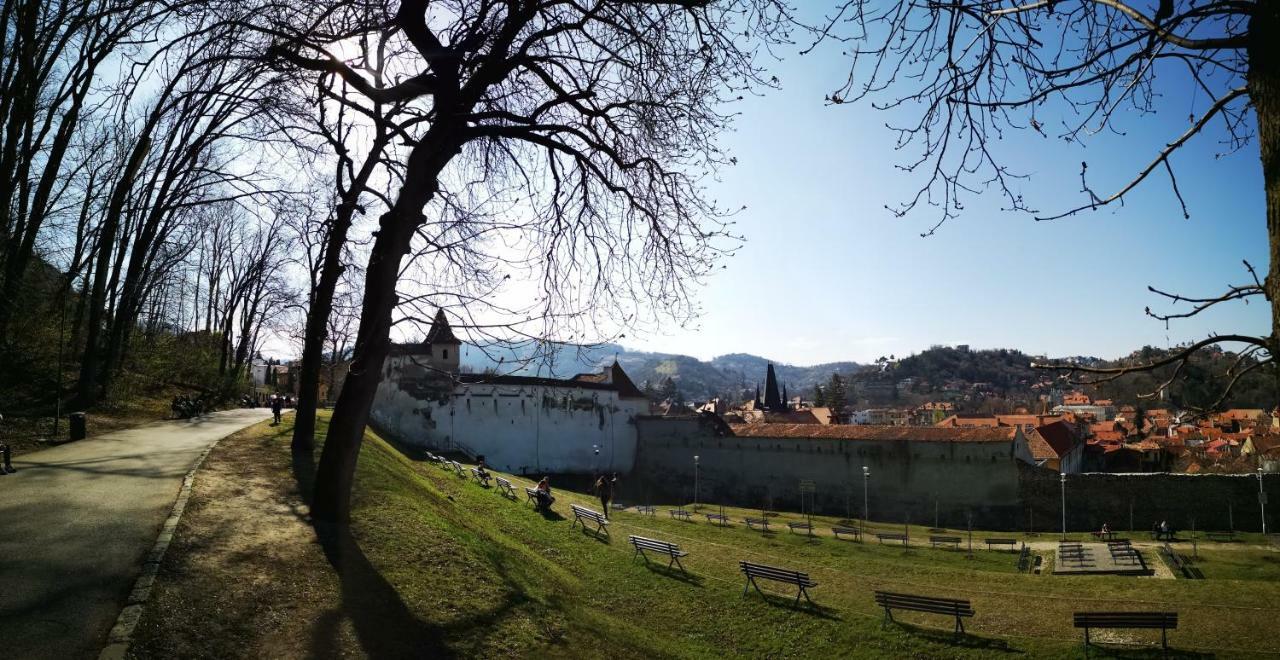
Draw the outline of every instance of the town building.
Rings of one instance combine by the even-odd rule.
[[[444,451],[458,451],[474,458],[481,456],[496,469],[515,473],[589,474],[604,471],[629,472],[633,467],[636,443],[635,418],[649,413],[649,402],[616,362],[599,372],[582,374],[566,379],[487,373],[464,373],[459,369],[461,343],[454,334],[445,314],[439,311],[424,342],[394,345],[383,365],[382,377],[371,410],[371,420],[377,429],[405,445]]]

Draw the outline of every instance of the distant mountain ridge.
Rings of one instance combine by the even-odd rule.
[[[594,372],[616,359],[634,382],[641,387],[647,382],[656,387],[670,376],[686,400],[705,400],[718,395],[737,399],[745,389],[753,392],[757,383],[763,384],[767,365],[773,363],[779,379],[791,395],[811,392],[814,385],[827,381],[834,372],[848,377],[863,367],[852,361],[826,363],[812,366],[796,366],[745,353],[728,354],[705,361],[686,355],[631,350],[616,344],[585,347],[559,344],[545,345],[536,348],[480,347],[463,345],[462,366],[478,373],[489,370],[512,374],[567,378],[579,373]]]

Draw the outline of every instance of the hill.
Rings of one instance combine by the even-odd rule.
[[[1114,609],[1118,603],[1144,603],[1179,612],[1181,625],[1168,639],[1179,653],[1197,651],[1239,656],[1273,652],[1273,640],[1251,616],[1241,616],[1242,603],[1264,610],[1280,602],[1280,575],[1255,535],[1214,557],[1201,545],[1203,580],[1139,579],[1104,575],[1091,579],[1017,573],[1016,554],[981,549],[981,533],[975,533],[973,559],[960,550],[933,549],[919,542],[928,531],[912,526],[913,548],[832,539],[829,518],[814,517],[819,536],[751,531],[739,521],[751,512],[728,508],[730,527],[615,511],[608,538],[595,538],[573,525],[570,503],[599,508],[590,496],[558,489],[554,511],[546,516],[472,481],[404,456],[370,433],[359,461],[351,535],[337,539],[313,532],[298,487],[310,479],[311,465],[290,458],[288,423],[279,427],[261,425],[219,443],[196,478],[191,498],[141,617],[131,657],[290,658],[317,657],[574,657],[667,658],[780,657],[994,657],[1014,653],[1037,658],[1080,657],[1080,634],[1071,627],[1071,611]],[[902,623],[886,626],[871,596],[875,589],[972,599],[977,615],[965,623],[969,634],[955,643],[946,617],[901,615]],[[761,584],[768,595],[744,594],[739,559],[808,571],[819,585],[810,591],[817,608],[793,607],[794,591],[778,584]],[[636,558],[627,540],[630,534],[675,541],[690,554],[681,560],[688,573]],[[1153,657],[1160,633],[1145,631],[1108,639],[1148,647],[1123,649],[1124,657]],[[868,531],[902,531],[902,523],[884,523]],[[800,517],[785,513],[772,518],[778,528]],[[519,491],[531,482],[507,474]],[[1243,561],[1251,570],[1230,572]]]
[[[762,357],[743,353],[728,354],[705,361],[685,355],[630,350],[617,344],[584,347],[562,344],[545,344],[539,347],[514,348],[493,346],[485,347],[468,346],[463,349],[462,362],[465,367],[477,372],[492,370],[528,375],[568,377],[581,372],[597,371],[616,358],[637,386],[648,382],[656,386],[669,377],[676,383],[682,395],[688,400],[696,401],[718,396],[739,399],[744,391],[754,391],[756,384],[764,382],[767,364],[773,363],[781,382],[794,394],[811,393],[814,385],[827,381],[834,372],[850,376],[862,367],[855,362],[835,362],[809,366],[788,365]]]

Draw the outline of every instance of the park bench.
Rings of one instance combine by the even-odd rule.
[[[1137,549],[1128,544],[1113,543],[1108,545],[1108,548],[1113,560],[1117,563],[1124,561],[1131,564],[1136,564],[1140,562],[1141,556]]]
[[[1176,612],[1074,612],[1074,627],[1085,629],[1084,638],[1086,651],[1091,642],[1089,631],[1094,628],[1107,629],[1160,629],[1162,636],[1162,648],[1168,650],[1167,630],[1176,629],[1178,616]]]
[[[813,532],[813,526],[806,522],[788,522],[789,529],[793,534],[798,530],[804,531],[811,536]]]
[[[858,528],[839,526],[835,526],[831,528],[834,535],[838,540],[842,534],[852,535],[854,539],[860,541],[861,539],[861,532]]]
[[[1020,573],[1029,571],[1032,566],[1030,548],[1023,543],[1018,559],[1017,568]]]
[[[943,545],[950,545],[957,549],[962,539],[958,536],[930,536],[929,540],[932,547],[942,544]]]
[[[1152,530],[1151,533],[1152,538],[1157,541],[1174,541],[1175,532],[1172,528],[1167,531]]]
[[[1175,549],[1166,541],[1161,548],[1162,554],[1168,559],[1172,569],[1181,573],[1185,578],[1192,579],[1202,579],[1205,577],[1200,569],[1191,565],[1190,561],[1185,559],[1178,555]]]
[[[465,473],[461,464],[456,461],[449,461],[451,467],[458,477],[465,479]]]
[[[648,505],[637,505],[634,510],[638,513],[651,515],[651,516],[655,514],[655,507]]]
[[[516,494],[512,485],[507,479],[498,476],[495,480],[499,491],[504,497],[508,497],[512,499],[516,499]]]
[[[754,529],[759,528],[763,531],[769,531],[769,522],[767,518],[757,518],[745,517],[744,521],[750,529]]]
[[[885,617],[882,625],[893,621],[892,610],[912,611],[952,616],[956,619],[954,633],[957,637],[965,633],[962,618],[974,616],[974,611],[969,600],[947,599],[881,591],[874,591],[876,604],[884,609]]]
[[[477,468],[472,467],[470,471],[474,480],[479,484],[487,488],[489,487],[490,475],[483,473]]]
[[[908,537],[906,534],[892,533],[877,533],[876,535],[880,543],[883,544],[886,540],[895,541],[901,541],[905,548],[908,544]]]
[[[603,514],[575,504],[570,504],[574,515],[574,521],[571,525],[571,529],[581,522],[584,531],[588,530],[586,526],[588,522],[594,523],[596,526],[595,534],[608,536],[609,533],[607,527],[609,523],[608,519]]]
[[[986,538],[985,540],[989,550],[993,550],[993,546],[1000,545],[1008,546],[1008,547],[1011,552],[1016,552],[1018,543],[1016,539],[1010,538]]]
[[[705,514],[705,515],[708,522],[713,522],[721,526],[727,526],[728,522],[728,517],[722,514],[712,513]]]
[[[690,521],[691,516],[691,512],[687,510],[683,509],[672,509],[668,511],[672,519],[678,518],[682,519],[686,521]]]
[[[680,557],[687,556],[687,552],[681,551],[676,544],[648,538],[631,535],[629,540],[636,550],[636,554],[644,558],[647,564],[649,562],[646,551],[659,553],[670,557],[668,569],[673,565],[678,566],[682,572],[688,573],[680,562]]]
[[[1113,531],[1104,532],[1100,531],[1092,531],[1091,534],[1096,540],[1103,540],[1101,539],[1113,540],[1115,537],[1115,532]]]
[[[537,509],[539,504],[538,496],[538,492],[536,488],[531,488],[525,487],[524,492],[526,493],[526,497],[527,501],[531,503]]]
[[[1217,542],[1231,542],[1235,540],[1235,531],[1208,531],[1203,533],[1207,539]]]
[[[744,561],[740,561],[740,570],[747,577],[744,586],[743,597],[747,594],[749,587],[754,587],[763,597],[763,593],[756,582],[756,578],[766,579],[795,585],[798,589],[795,603],[799,604],[801,595],[812,605],[812,600],[808,597],[807,588],[816,587],[817,583],[811,580],[807,573]]]

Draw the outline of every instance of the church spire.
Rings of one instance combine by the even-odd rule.
[[[785,406],[779,393],[778,382],[773,365],[770,363],[767,367],[765,390],[765,410],[772,412],[780,412],[785,411]]]

